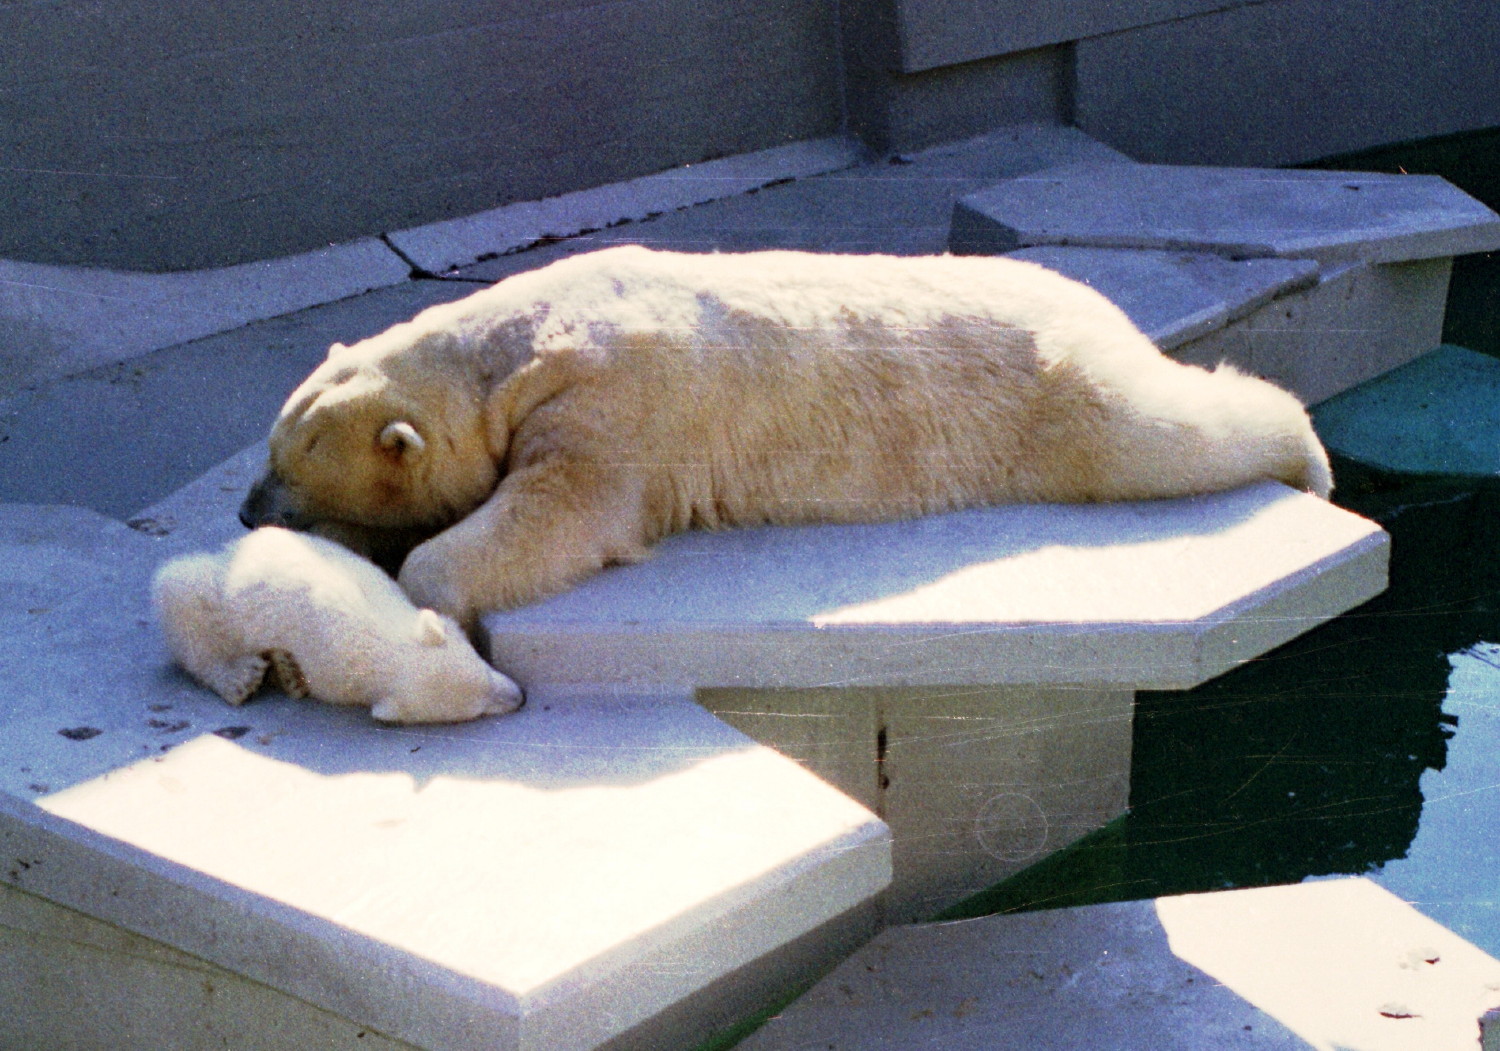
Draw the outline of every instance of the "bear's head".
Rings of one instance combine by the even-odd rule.
[[[514,681],[494,669],[480,657],[456,622],[429,609],[420,610],[415,622],[414,645],[395,662],[383,685],[383,695],[376,697],[370,711],[377,720],[400,723],[454,722],[515,711],[523,702],[522,690]]]
[[[407,323],[350,347],[334,344],[325,361],[290,396],[271,429],[267,470],[250,490],[239,513],[245,526],[277,525],[326,535],[385,563],[393,560],[385,548],[404,550],[461,519],[487,498],[498,482],[499,468],[488,441],[480,384],[459,373],[462,357],[453,335]]]

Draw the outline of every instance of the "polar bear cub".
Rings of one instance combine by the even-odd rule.
[[[186,556],[163,565],[153,580],[152,597],[173,656],[190,674],[233,705],[242,704],[259,688],[269,669],[291,697],[311,696],[330,703],[369,706],[375,719],[397,723],[454,722],[513,711],[523,702],[520,687],[485,663],[453,620],[413,605],[390,578],[369,562],[334,542],[276,527],[257,529],[216,554]]]

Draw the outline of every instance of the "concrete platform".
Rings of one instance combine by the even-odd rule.
[[[10,671],[0,721],[0,839],[7,908],[27,914],[31,958],[58,960],[79,913],[109,927],[103,952],[170,959],[175,952],[237,976],[234,988],[273,1004],[285,996],[317,1009],[303,1023],[369,1030],[423,1049],[689,1046],[775,998],[875,932],[873,899],[890,878],[890,841],[883,822],[791,762],[740,734],[686,699],[654,695],[532,704],[515,716],[459,726],[387,731],[357,712],[273,697],[231,709],[172,670],[145,606],[147,577],[158,560],[199,540],[154,518],[160,538],[77,509],[6,506],[0,514],[0,560],[8,587],[0,616],[0,662]],[[35,978],[0,980],[0,1015],[68,1034],[79,1014],[69,989]],[[144,1034],[140,1049],[197,1046],[194,1027],[215,1011],[211,998],[173,1024]],[[39,988],[61,997],[36,1012]]]
[[[1210,497],[1139,504],[994,508],[883,525],[745,530],[671,537],[648,562],[611,569],[563,596],[485,619],[490,658],[536,697],[584,696],[670,684],[753,737],[792,757],[883,817],[895,835],[895,879],[883,902],[888,922],[927,917],[1118,817],[1128,802],[1133,691],[1195,686],[1380,593],[1385,586],[1386,536],[1377,526],[1312,497],[1267,483]]]
[[[952,247],[960,253],[995,254],[1043,244],[1211,252],[1233,258],[1309,258],[1325,264],[1344,262],[1386,263],[1445,257],[1490,250],[1500,246],[1500,216],[1440,178],[1349,172],[1110,164],[1070,166],[1009,181],[964,198],[954,210]]]
[[[1234,891],[889,929],[838,968],[813,990],[739,1045],[740,1051],[794,1051],[832,1046],[842,1051],[909,1051],[913,1048],[980,1051],[996,1048],[1108,1048],[1112,1051],[1357,1048],[1361,1051],[1472,1051],[1479,1046],[1479,1018],[1500,999],[1500,962],[1364,879],[1341,879],[1284,887]]]
[[[1116,301],[1162,348],[1179,360],[1212,368],[1222,360],[1277,382],[1313,404],[1424,355],[1440,342],[1452,256],[1500,247],[1500,216],[1441,179],[1342,172],[1191,168],[1154,165],[1079,164],[1013,178],[963,198],[954,208],[950,244],[955,252],[1015,253],[1080,279]]]

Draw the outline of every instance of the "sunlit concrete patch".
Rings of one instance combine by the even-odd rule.
[[[1500,962],[1365,879],[1341,879],[1293,886],[1232,891],[888,929],[740,1047],[742,1051],[802,1051],[807,1048],[870,1051],[1109,1048],[1113,1051],[1160,1051],[1165,1048],[1276,1051],[1474,1051],[1479,1045],[1479,1016],[1500,1001]]]
[[[594,704],[554,702],[489,724],[487,733],[457,741],[372,730],[328,751],[314,734],[227,740],[211,733],[39,800],[41,810],[68,823],[37,823],[12,810],[0,831],[25,865],[7,873],[8,881],[425,1048],[589,1049],[656,1016],[683,998],[868,901],[890,878],[885,828],[864,810],[774,753],[735,734],[689,702],[614,700]],[[102,860],[92,834],[106,835],[129,862],[123,871]]]
[[[1319,1051],[1469,1051],[1478,1044],[1480,1015],[1500,1003],[1500,962],[1375,884],[1364,879],[1342,879],[1291,886],[1159,899],[1156,908],[1174,954],[1197,967],[1292,1030]]]
[[[694,686],[1113,684],[1139,688],[1194,686],[1377,594],[1385,585],[1386,537],[1377,525],[1273,482],[1183,500],[1087,506],[1042,505],[989,508],[879,525],[752,529],[672,537],[644,564],[613,568],[555,599],[485,618],[492,656],[497,665],[523,683],[667,683]]]

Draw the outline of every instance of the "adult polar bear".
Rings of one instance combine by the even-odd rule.
[[[470,624],[486,609],[512,607],[564,589],[611,562],[639,559],[655,540],[688,527],[892,519],[968,506],[1023,501],[1108,501],[1187,495],[1273,478],[1326,497],[1332,485],[1326,456],[1295,397],[1229,368],[1207,371],[1168,360],[1110,301],[1083,285],[1028,262],[1002,258],[838,256],[795,253],[679,254],[628,246],[582,255],[512,278],[349,347],[338,346],[291,396],[271,430],[269,470],[248,495],[241,516],[248,525],[281,524],[343,538],[430,537],[412,550],[398,576],[412,600]]]

